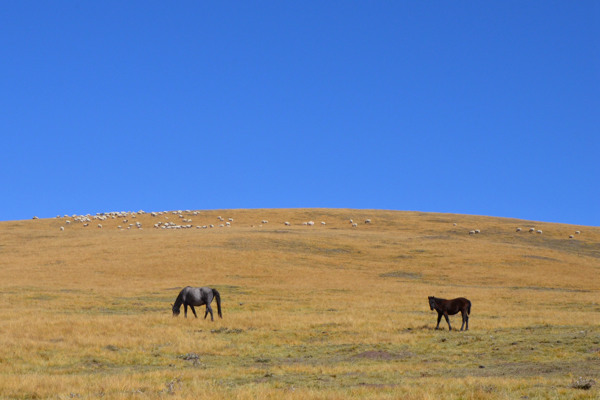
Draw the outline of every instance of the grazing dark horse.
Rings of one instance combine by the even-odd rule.
[[[205,320],[210,311],[211,321],[214,321],[212,307],[210,305],[214,297],[216,299],[219,317],[222,318],[221,303],[220,293],[215,289],[207,287],[189,287],[189,286],[182,289],[176,299],[175,304],[172,305],[173,316],[178,316],[180,313],[180,308],[183,303],[184,307],[184,314],[187,319],[187,308],[189,305],[196,319],[197,315],[194,306],[206,305]]]
[[[435,329],[439,329],[439,324],[443,315],[448,324],[450,330],[452,330],[448,316],[457,314],[460,311],[462,315],[462,319],[461,332],[466,325],[466,330],[468,330],[468,322],[471,309],[471,302],[465,298],[458,298],[449,300],[428,296],[431,311],[432,310],[436,310],[438,314],[437,325]]]

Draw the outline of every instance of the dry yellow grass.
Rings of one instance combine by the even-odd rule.
[[[287,210],[222,210],[183,214],[195,228],[186,230],[153,229],[153,223],[182,220],[176,215],[139,215],[125,224],[121,218],[102,221],[103,229],[74,222],[66,225],[66,218],[0,222],[0,398],[188,398],[206,396],[217,398],[324,398],[494,399],[529,398],[598,398],[600,381],[600,228],[472,216],[374,210]],[[187,285],[216,287],[223,295],[223,320],[173,318],[169,308],[181,288]],[[436,314],[428,309],[427,295],[449,298],[463,296],[473,301],[469,332],[457,332],[435,331]],[[581,376],[599,382],[589,390],[571,388],[572,382]],[[218,216],[234,218],[230,228],[196,229],[197,225],[219,224]],[[135,221],[142,223],[143,229],[117,229]],[[460,326],[460,317],[450,317],[454,327]],[[530,227],[543,230],[543,234],[528,233]],[[301,225],[312,219],[314,227]],[[481,234],[468,235],[476,228]]]

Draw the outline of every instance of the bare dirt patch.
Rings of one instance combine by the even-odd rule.
[[[417,280],[418,279],[422,279],[422,274],[420,273],[405,271],[391,271],[393,272],[384,273],[379,275],[380,277],[385,278],[398,278],[413,279]]]
[[[370,351],[365,351],[357,354],[351,357],[351,359],[357,359],[376,360],[385,361],[403,359],[412,357],[415,354],[409,353],[411,352],[394,353],[386,351],[376,350],[368,350]]]
[[[577,376],[587,375],[600,376],[600,360],[594,359],[583,359],[578,361],[554,362],[521,362],[501,363],[493,365],[482,365],[471,370],[465,370],[465,375],[474,376],[496,377],[501,376],[552,376],[570,374]]]

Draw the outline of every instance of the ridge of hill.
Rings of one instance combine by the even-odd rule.
[[[504,265],[545,265],[549,268],[565,268],[570,270],[569,274],[559,281],[560,285],[578,286],[593,282],[577,273],[588,263],[594,264],[600,260],[600,228],[481,216],[376,210],[326,209],[259,209],[255,210],[233,210],[146,212],[117,212],[0,223],[0,237],[4,247],[13,244],[23,250],[29,247],[39,256],[51,259],[40,261],[46,265],[53,258],[64,258],[63,263],[79,262],[77,259],[40,252],[47,244],[49,249],[86,248],[102,251],[112,248],[117,259],[119,251],[129,247],[127,254],[135,253],[136,260],[142,260],[149,253],[132,251],[130,243],[145,239],[140,248],[148,248],[156,258],[163,247],[166,256],[186,259],[185,254],[177,255],[170,254],[169,248],[190,246],[198,248],[199,244],[192,245],[196,239],[205,243],[218,242],[222,251],[238,249],[242,246],[274,255],[279,251],[289,254],[311,254],[316,258],[327,254],[356,263],[395,265],[424,275],[423,266],[432,267],[436,264],[441,269],[499,264]],[[522,283],[531,286],[543,285],[547,274],[539,274]],[[471,274],[470,282],[477,278],[481,273]],[[334,243],[339,243],[341,248],[336,251]],[[17,256],[21,264],[26,260]]]

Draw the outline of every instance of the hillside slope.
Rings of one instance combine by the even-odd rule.
[[[507,394],[532,397],[598,395],[597,388],[581,392],[569,387],[576,374],[598,379],[600,372],[600,228],[476,216],[376,210],[322,209],[263,209],[109,214],[80,218],[68,217],[0,222],[0,328],[7,340],[0,350],[0,381],[12,382],[11,377],[26,376],[25,382],[0,384],[1,396],[64,395],[74,393],[92,398],[103,390],[115,398],[128,398],[137,390],[152,398],[168,393],[184,398],[208,391],[219,397],[321,397],[326,398],[402,396],[420,398],[443,393],[421,385],[426,378],[442,384],[457,398],[471,397],[496,398]],[[171,317],[170,304],[185,285],[216,287],[223,297],[224,319],[213,322]],[[427,305],[427,295],[449,298],[463,296],[472,300],[471,331],[457,334],[432,330],[437,318]],[[459,327],[459,317],[450,318]]]

